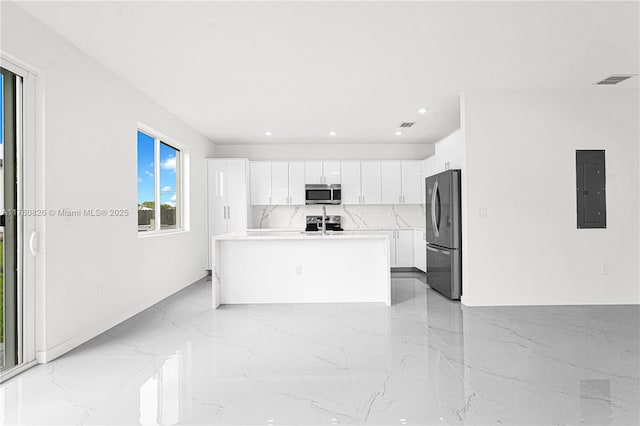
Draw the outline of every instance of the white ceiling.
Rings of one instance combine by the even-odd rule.
[[[506,88],[586,88],[594,90],[638,90],[638,76],[615,87],[594,87],[592,83],[614,73],[639,74],[639,2],[186,2],[50,2],[20,2],[20,6],[216,143],[411,143],[434,142],[459,126],[458,94],[467,90]],[[399,136],[394,135],[398,123],[415,120],[417,124]],[[431,111],[421,116],[416,111],[423,106]],[[328,135],[330,129],[338,132],[334,138]]]

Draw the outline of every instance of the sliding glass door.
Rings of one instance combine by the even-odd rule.
[[[21,119],[22,113],[22,77],[0,67],[0,96],[2,100],[0,107],[0,208],[1,212],[0,221],[0,373],[21,364],[21,323],[20,319],[21,287],[19,281],[19,222],[19,205],[17,180],[18,172],[17,168],[22,127]]]

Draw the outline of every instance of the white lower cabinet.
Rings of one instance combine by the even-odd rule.
[[[391,231],[384,231],[390,238],[390,259],[391,267],[414,267],[413,248],[413,230],[393,230]]]
[[[413,230],[413,244],[414,264],[413,266],[422,271],[426,273],[426,241],[425,232],[421,230]]]
[[[413,230],[397,230],[396,233],[396,252],[395,267],[414,267],[413,244]]]

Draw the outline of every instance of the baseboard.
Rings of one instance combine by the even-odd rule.
[[[408,272],[423,273],[425,272],[415,267],[392,267],[391,270],[391,272]]]
[[[59,344],[47,349],[46,351],[36,351],[36,361],[41,364],[47,363],[85,343],[103,333],[127,320],[167,298],[205,278],[206,274],[200,278],[166,296],[164,296],[150,303],[145,303],[140,305],[128,312],[90,329]]]
[[[514,300],[500,301],[496,302],[495,300],[482,300],[466,298],[462,295],[461,303],[467,307],[521,307],[544,306],[624,306],[628,305],[637,306],[640,304],[627,301],[574,301],[536,300],[530,301]]]

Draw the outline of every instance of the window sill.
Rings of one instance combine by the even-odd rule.
[[[148,231],[138,232],[138,238],[143,239],[162,236],[168,235],[181,234],[187,233],[190,231],[181,227],[180,229],[176,229],[156,231]]]

